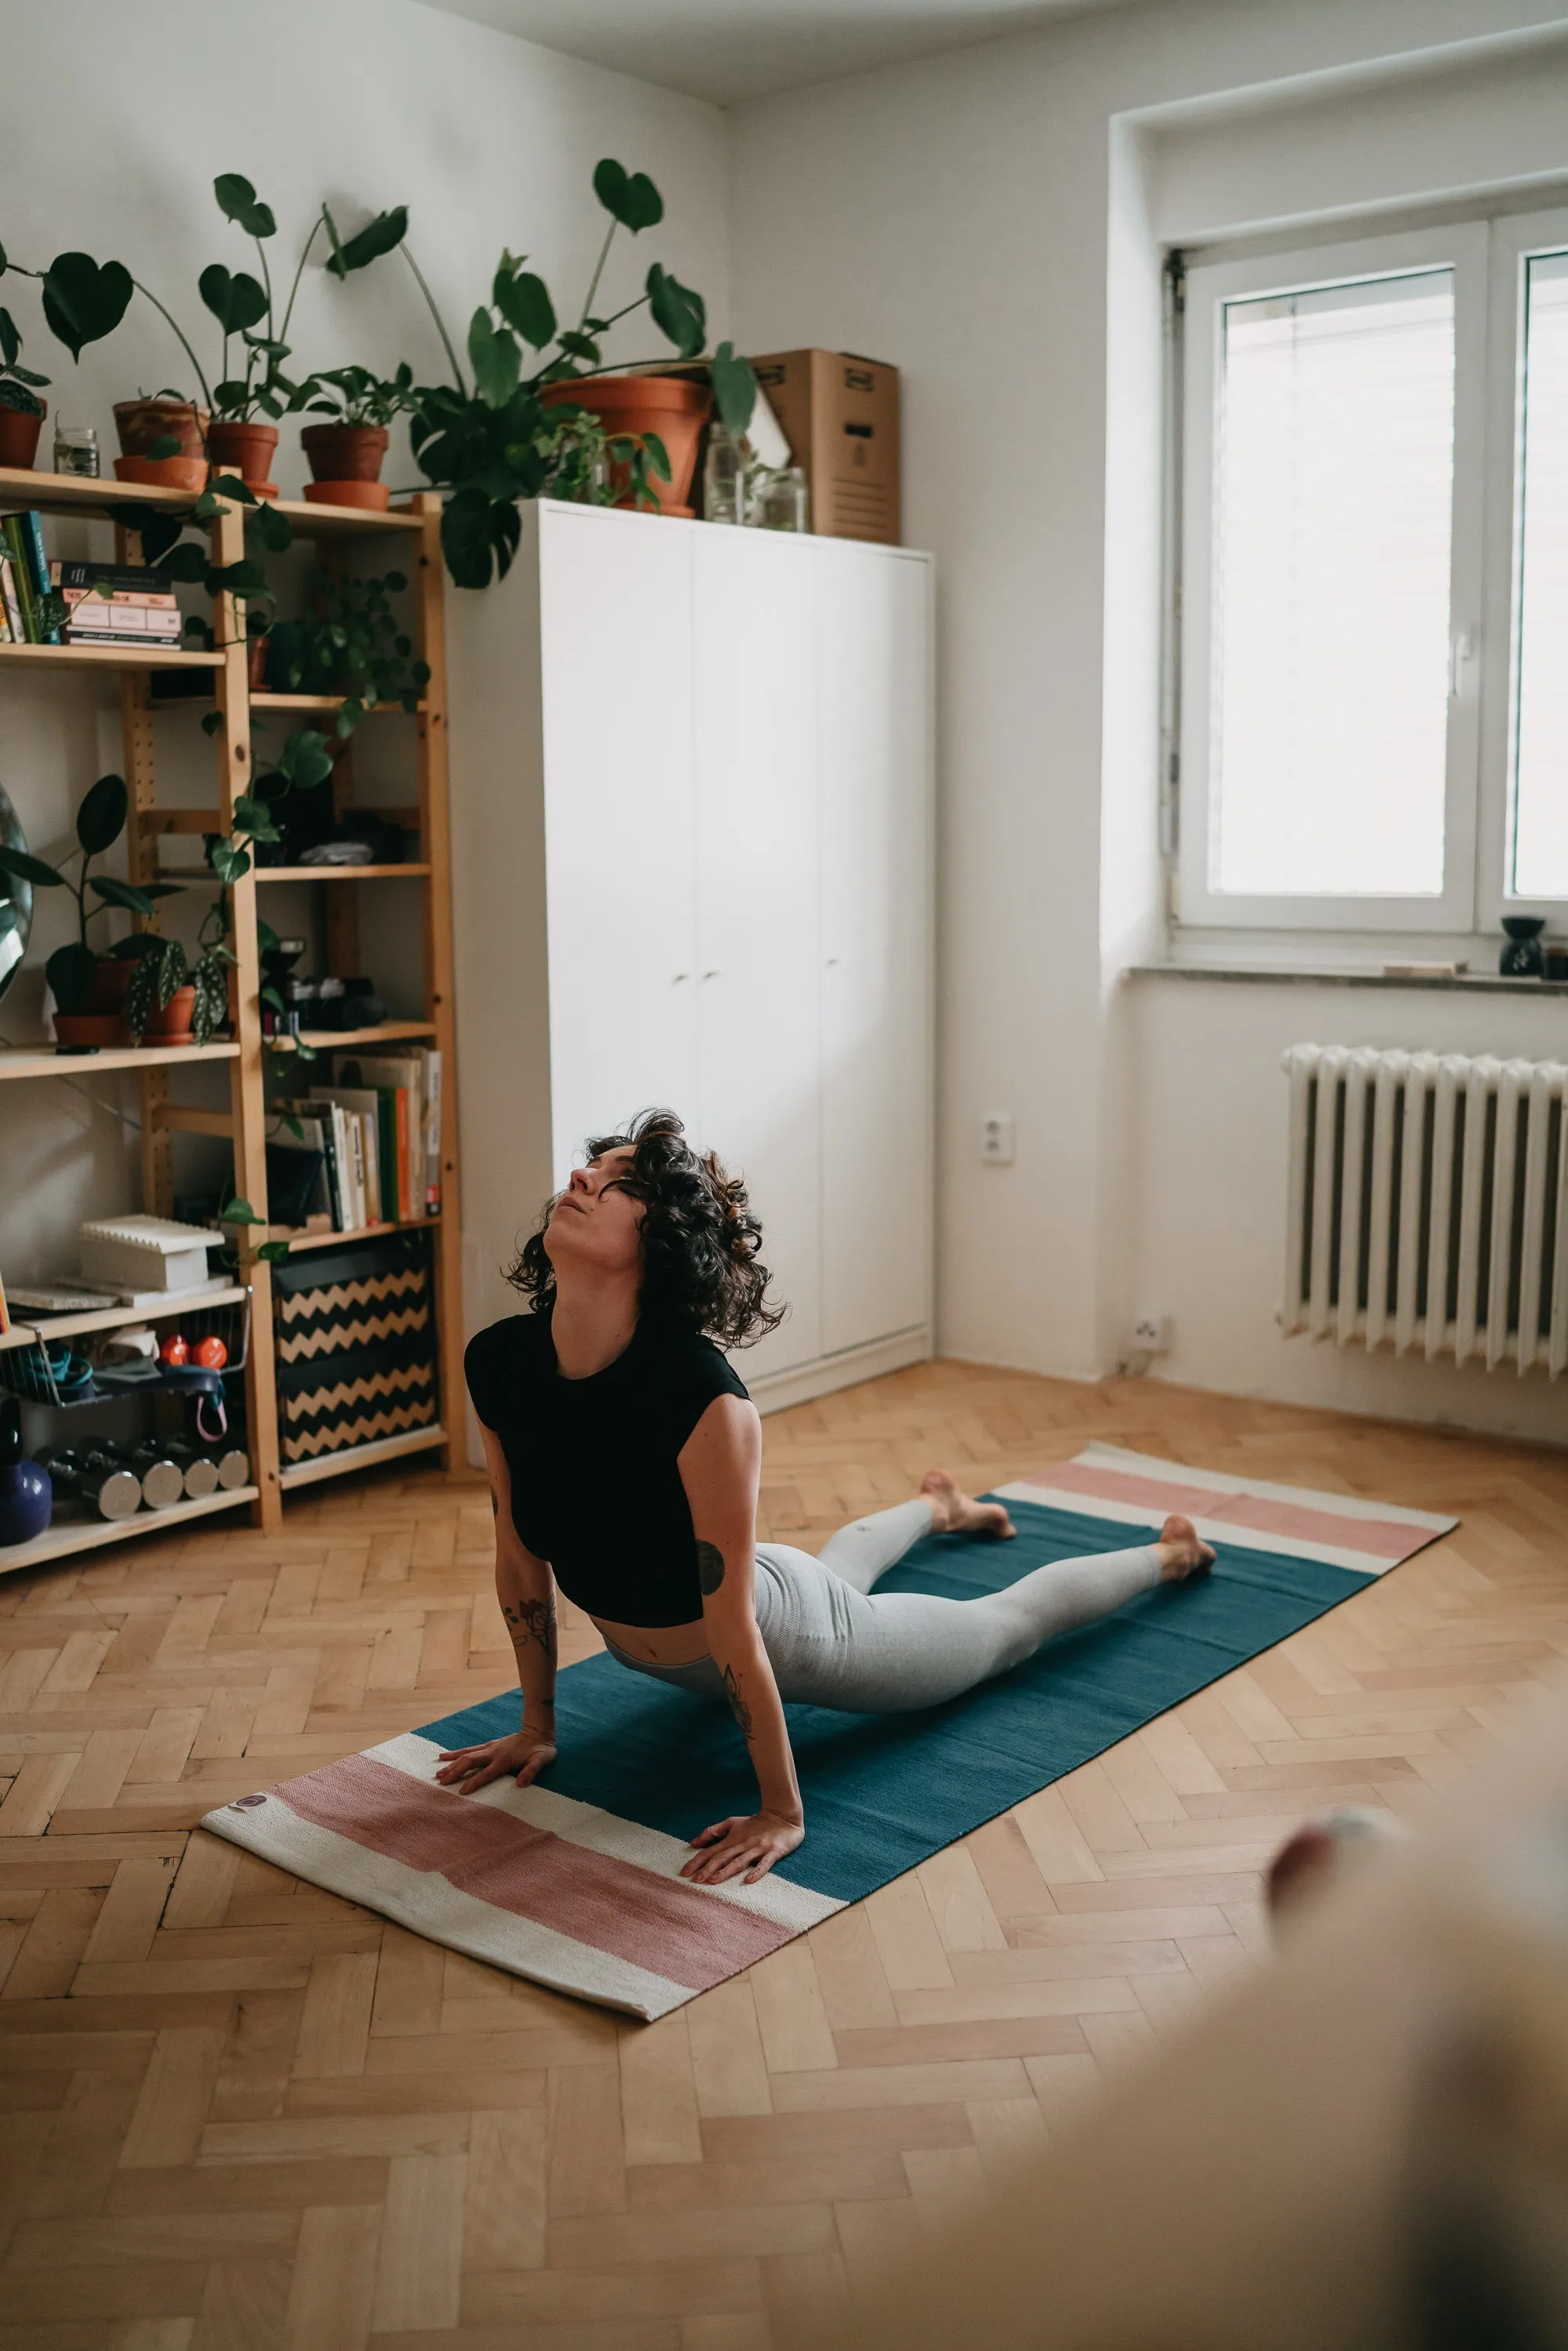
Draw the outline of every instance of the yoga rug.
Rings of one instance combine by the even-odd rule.
[[[807,1813],[806,1843],[756,1886],[695,1886],[679,1878],[690,1837],[712,1820],[753,1809],[756,1791],[741,1742],[723,1708],[594,1656],[559,1676],[559,1757],[544,1784],[496,1783],[467,1798],[434,1784],[439,1751],[505,1734],[519,1720],[515,1690],[209,1813],[203,1825],[293,1874],[377,1911],[436,1942],[549,1986],[652,2020],[710,1988],[1088,1760],[1325,1612],[1457,1524],[1454,1519],[1207,1472],[1097,1445],[1034,1479],[1000,1488],[1019,1531],[1016,1542],[935,1536],[919,1543],[877,1588],[975,1597],[1052,1560],[1152,1540],[1169,1511],[1187,1514],[1218,1552],[1211,1578],[1145,1594],[1110,1619],[1052,1643],[1021,1667],[946,1705],[917,1715],[868,1717],[796,1706],[786,1709]]]

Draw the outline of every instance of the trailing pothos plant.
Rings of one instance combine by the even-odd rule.
[[[269,675],[282,675],[282,690],[344,696],[336,722],[337,735],[346,741],[364,716],[378,705],[395,704],[412,715],[417,712],[420,695],[431,674],[427,663],[413,658],[413,642],[400,626],[390,599],[408,589],[407,576],[395,570],[372,579],[318,570],[308,579],[305,616],[272,624]]]
[[[489,300],[474,310],[465,338],[471,385],[434,299],[405,241],[402,248],[430,310],[451,370],[452,382],[413,391],[409,435],[416,461],[432,484],[448,492],[441,525],[447,568],[458,585],[481,589],[508,569],[520,538],[518,501],[553,493],[601,504],[625,493],[611,487],[611,468],[621,469],[637,502],[653,502],[649,475],[669,479],[669,460],[658,435],[607,435],[597,419],[570,402],[545,403],[549,388],[650,362],[602,362],[603,338],[620,322],[644,308],[682,360],[697,357],[707,336],[705,300],[656,262],[649,268],[642,295],[604,316],[594,306],[616,231],[637,235],[664,218],[664,201],[649,177],[605,158],[593,172],[593,192],[611,218],[577,322],[562,328],[546,283],[517,256],[504,251],[492,280]],[[711,362],[715,398],[727,428],[739,436],[749,423],[757,388],[749,365],[726,341]]]

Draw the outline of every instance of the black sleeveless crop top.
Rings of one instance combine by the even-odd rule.
[[[703,1614],[693,1526],[676,1458],[709,1403],[717,1395],[748,1393],[719,1349],[704,1336],[643,1322],[624,1353],[595,1375],[570,1381],[559,1373],[549,1313],[528,1312],[494,1324],[471,1340],[464,1360],[467,1384],[478,1417],[501,1441],[510,1475],[513,1523],[527,1549],[551,1564],[561,1590],[586,1612],[614,1623],[652,1628],[694,1622]]]

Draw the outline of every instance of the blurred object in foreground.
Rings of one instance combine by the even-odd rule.
[[[1470,1783],[1438,1830],[1343,1872],[1292,1920],[1286,1952],[1113,2089],[1077,2131],[1019,2170],[988,2206],[948,2212],[926,2234],[924,2257],[857,2263],[837,2342],[856,2351],[1552,2351],[1568,2342],[1568,1710],[1559,1689],[1534,1725],[1522,1717],[1514,1748]]]

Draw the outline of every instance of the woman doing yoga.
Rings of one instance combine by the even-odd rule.
[[[873,1589],[918,1539],[932,1532],[1012,1536],[1006,1510],[966,1497],[945,1471],[929,1472],[917,1498],[856,1521],[830,1538],[820,1557],[756,1539],[761,1441],[759,1416],[717,1343],[746,1344],[777,1325],[744,1185],[690,1147],[674,1115],[656,1110],[596,1144],[523,1250],[511,1277],[533,1309],[478,1333],[466,1351],[466,1380],[482,1425],[497,1525],[497,1588],[517,1660],[524,1713],[517,1733],[442,1757],[439,1780],[467,1793],[506,1775],[527,1786],[555,1759],[556,1583],[591,1617],[613,1657],[629,1669],[726,1700],[749,1751],[761,1798],[757,1812],[705,1827],[682,1874],[701,1883],[758,1878],[803,1841],[805,1821],[782,1708],[787,1701],[873,1713],[934,1707],[1020,1663],[1053,1636],[1099,1619],[1157,1583],[1204,1573],[1215,1556],[1185,1518],[1167,1518],[1158,1543],[1044,1565],[1001,1591],[965,1602]]]

